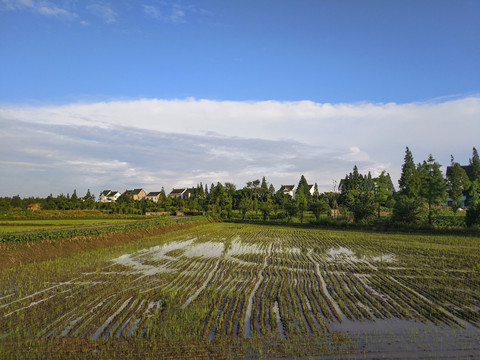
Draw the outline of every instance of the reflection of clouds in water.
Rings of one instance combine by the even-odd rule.
[[[326,251],[327,255],[334,260],[340,260],[344,259],[353,262],[360,262],[364,261],[369,262],[367,261],[374,262],[393,262],[398,261],[393,254],[383,254],[376,256],[364,256],[360,257],[356,256],[354,252],[348,248],[342,247],[333,247]]]
[[[227,253],[228,256],[249,255],[270,255],[276,253],[300,253],[300,249],[295,247],[281,247],[277,243],[275,248],[273,243],[267,246],[266,245],[254,244],[247,243],[240,240],[239,236],[232,241]]]
[[[200,243],[190,246],[188,246],[185,251],[184,255],[188,257],[211,257],[218,258],[223,254],[224,250],[224,243],[220,242],[204,242]]]
[[[224,242],[206,241],[202,242],[195,238],[179,241],[174,241],[141,250],[135,253],[122,255],[118,258],[113,260],[114,263],[128,267],[133,273],[140,273],[144,275],[155,275],[160,273],[177,271],[176,262],[183,256],[190,258],[220,258],[223,256],[229,260],[246,264],[248,263],[236,257],[246,255],[261,255],[266,256],[278,254],[301,254],[301,248],[283,246],[273,243],[267,244],[254,244],[242,241],[240,236],[236,236],[231,242],[226,252]],[[370,263],[381,262],[389,263],[397,261],[393,254],[383,254],[375,256],[366,256],[358,257],[351,249],[344,247],[332,247],[326,251],[328,258],[333,261],[365,262],[375,269],[377,268]],[[174,255],[169,253],[176,251],[181,251]],[[307,251],[310,255],[313,249]],[[158,265],[151,263],[158,262]]]
[[[180,241],[174,241],[161,245],[159,245],[130,254],[125,254],[113,260],[114,264],[122,265],[130,269],[130,273],[138,273],[148,276],[168,272],[173,272],[177,271],[175,261],[183,256],[190,258],[200,257],[205,258],[219,258],[225,255],[229,260],[240,261],[234,256],[249,255],[270,255],[278,253],[291,254],[299,254],[301,250],[295,247],[281,247],[277,246],[274,248],[273,243],[267,246],[246,243],[241,241],[238,236],[232,242],[225,254],[225,244],[222,242],[215,242],[211,241],[203,242],[197,242],[197,238]],[[176,250],[181,250],[180,256],[171,256],[169,253]],[[152,262],[159,262],[159,265],[152,264]]]

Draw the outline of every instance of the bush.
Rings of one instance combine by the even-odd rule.
[[[465,216],[434,216],[433,219],[432,224],[437,228],[444,228],[461,227],[465,227],[466,221]]]
[[[465,222],[468,227],[471,227],[476,225],[480,226],[480,202],[469,207],[467,210],[465,218]]]
[[[406,196],[400,196],[397,200],[394,206],[392,214],[392,222],[411,224],[419,224],[425,222],[426,206],[424,202],[420,199],[412,199]]]

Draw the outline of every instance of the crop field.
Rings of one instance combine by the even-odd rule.
[[[109,358],[134,356],[144,358],[318,358],[479,358],[480,296],[480,239],[473,237],[410,235],[215,223],[141,240],[125,245],[19,267],[0,272],[0,354],[2,358],[73,357]]]
[[[4,234],[24,232],[35,231],[45,231],[57,229],[62,229],[84,227],[103,225],[112,225],[122,223],[126,223],[136,221],[131,219],[77,219],[33,220],[27,219],[29,220],[8,220],[0,221],[0,234]]]

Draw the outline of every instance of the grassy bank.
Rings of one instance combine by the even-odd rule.
[[[18,235],[5,235],[0,237],[0,270],[22,264],[65,256],[80,252],[93,250],[126,243],[150,236],[158,235],[181,229],[186,229],[210,222],[210,218],[202,217],[173,220],[169,218],[125,225],[116,225],[100,228],[73,230],[50,231]]]

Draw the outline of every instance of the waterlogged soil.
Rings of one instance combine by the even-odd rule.
[[[466,358],[479,358],[480,247],[476,238],[377,234],[217,223],[185,229],[123,245],[120,238],[111,251],[96,251],[0,271],[0,357],[5,358],[178,358],[291,359]]]

